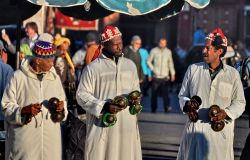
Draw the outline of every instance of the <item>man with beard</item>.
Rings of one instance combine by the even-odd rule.
[[[85,160],[141,160],[142,158],[139,130],[138,131],[137,117],[129,113],[129,107],[122,109],[119,106],[109,102],[109,99],[112,99],[117,96],[122,95],[126,95],[135,90],[139,90],[139,81],[135,64],[130,60],[124,57],[122,52],[123,46],[121,33],[117,27],[110,26],[106,26],[101,35],[101,42],[103,46],[102,52],[98,58],[84,68],[76,96],[78,103],[87,111],[87,134],[85,148]],[[104,112],[115,113],[118,121],[112,126],[108,127],[103,125],[102,116]]]
[[[233,67],[223,64],[220,58],[225,54],[227,45],[227,39],[224,35],[221,29],[214,29],[206,38],[203,53],[204,62],[194,64],[189,67],[185,75],[179,95],[179,101],[182,111],[189,116],[190,120],[187,120],[177,158],[179,160],[193,160],[208,159],[219,160],[223,159],[230,160],[234,159],[233,143],[234,137],[234,121],[244,112],[245,102],[244,93],[239,74]],[[211,105],[216,105],[220,107],[220,109],[217,113],[213,111],[213,117],[209,116],[209,109]],[[194,104],[194,97],[200,97],[201,102],[198,110],[193,110]],[[214,129],[212,123],[223,122],[225,125],[221,131]],[[196,114],[197,119],[193,121]]]

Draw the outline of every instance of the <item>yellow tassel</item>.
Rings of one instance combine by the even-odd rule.
[[[75,72],[75,68],[71,59],[68,52],[66,52],[65,57],[71,69],[73,69]]]

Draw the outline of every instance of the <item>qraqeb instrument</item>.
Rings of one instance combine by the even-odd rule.
[[[211,119],[211,128],[215,131],[218,132],[222,130],[223,130],[223,129],[225,125],[225,124],[224,120],[218,121],[212,121]],[[214,118],[214,116],[215,118],[220,111],[221,113],[221,110],[219,106],[217,105],[212,105],[209,109],[208,116],[209,114],[210,119]]]
[[[110,127],[108,126],[113,126],[116,122],[117,120],[116,113],[112,113],[109,112],[105,113],[104,113],[102,117],[102,121],[105,126]],[[122,96],[116,96],[112,101],[111,103],[122,108],[123,109],[125,109],[128,105],[128,101],[126,97]]]
[[[59,104],[60,100],[58,98],[54,97],[53,97],[49,99],[48,104],[49,109],[51,113],[51,118],[53,122],[60,122],[64,119],[65,115],[63,111],[61,112],[57,112],[56,109]]]
[[[136,91],[131,92],[128,96],[128,102],[129,100],[130,109],[129,107],[130,114],[135,115],[139,113],[140,113],[143,108],[144,107],[140,104],[141,103],[137,101],[139,97],[140,99],[142,96],[141,92],[140,92],[136,90]]]
[[[127,98],[124,96],[116,96],[112,102],[111,103],[124,109],[129,105],[129,111],[131,115],[134,115],[139,114],[143,107],[140,103],[140,99],[142,96],[141,92],[137,91],[132,91],[128,96],[128,98]],[[103,124],[108,127],[111,126],[113,126],[116,122],[117,120],[116,113],[113,113],[107,112],[103,114],[102,119]]]
[[[197,111],[199,108],[199,107],[202,103],[202,101],[200,97],[196,95],[197,96],[193,96],[189,101],[187,101],[184,107],[186,111],[188,114],[189,119],[193,122],[194,122],[194,123],[198,121],[199,117]]]

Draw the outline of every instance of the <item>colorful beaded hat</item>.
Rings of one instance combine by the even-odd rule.
[[[44,58],[50,58],[54,57],[56,52],[55,48],[52,43],[43,41],[37,41],[34,46],[32,52],[35,57]]]

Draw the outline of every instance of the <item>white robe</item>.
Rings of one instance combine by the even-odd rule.
[[[29,70],[28,63],[29,63],[27,59],[22,65],[20,70],[17,70],[14,74],[6,88],[2,100],[2,109],[5,117],[6,138],[6,152],[5,160],[58,160],[62,159],[62,151],[61,132],[60,123],[56,123],[52,122],[50,115],[51,115],[47,108],[46,108],[48,100],[53,97],[56,97],[64,101],[65,120],[67,116],[66,99],[64,91],[59,77],[56,73],[55,69],[53,68],[45,75],[42,81],[38,80],[36,75]],[[24,125],[23,120],[21,116],[21,109],[26,106],[32,103],[40,103],[44,102],[41,109],[43,111],[39,113],[34,117],[32,117],[32,121],[26,125]]]
[[[130,60],[123,57],[119,58],[118,64],[103,55],[102,55],[86,67],[82,74],[76,97],[78,102],[87,112],[87,134],[85,148],[85,160],[141,160],[142,157],[139,132],[138,128],[137,117],[129,113],[129,107],[128,107],[117,114],[117,121],[115,125],[110,127],[104,127],[101,118],[101,111],[107,99],[112,99],[116,96],[124,94],[128,94],[132,91],[139,90],[139,81],[135,64]]]
[[[179,95],[179,100],[181,109],[183,109],[184,103],[192,97],[192,96],[197,95],[202,98],[202,103],[198,111],[199,117],[198,122],[192,123],[188,118],[184,131],[183,136],[179,150],[177,158],[179,160],[233,160],[234,158],[233,144],[234,138],[234,120],[240,116],[243,113],[245,105],[245,101],[243,89],[239,74],[235,69],[227,65],[223,65],[223,69],[219,72],[212,82],[209,73],[208,65],[204,63],[198,63],[190,66],[187,71],[185,75]],[[211,129],[211,124],[209,123],[208,110],[210,106],[214,104],[220,106],[220,108],[224,109],[227,115],[232,119],[226,123],[224,128],[221,132],[216,132]]]

